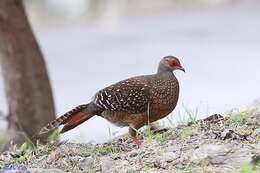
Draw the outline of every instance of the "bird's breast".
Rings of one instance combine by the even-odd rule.
[[[128,126],[132,125],[139,124],[145,121],[146,113],[142,113],[134,114],[125,112],[115,111],[106,111],[102,112],[101,116],[113,124],[120,127]]]

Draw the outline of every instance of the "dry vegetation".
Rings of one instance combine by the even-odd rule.
[[[169,129],[162,129],[154,131],[148,128],[144,129],[138,136],[143,139],[143,146],[138,150],[128,135],[118,137],[111,141],[104,144],[75,144],[63,142],[52,142],[48,145],[42,145],[34,146],[27,143],[18,148],[14,146],[8,152],[4,152],[0,157],[0,168],[5,169],[13,167],[23,169],[25,168],[31,172],[39,171],[54,172],[76,172],[80,171],[89,172],[168,172],[228,172],[255,173],[260,172],[260,114],[256,111],[252,110],[247,112],[229,113],[224,116],[216,114],[205,119],[197,121],[193,120],[185,125],[178,125],[177,127]],[[57,138],[57,134],[52,134],[52,140]]]

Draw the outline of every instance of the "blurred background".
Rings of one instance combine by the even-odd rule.
[[[199,118],[203,118],[214,113],[224,113],[232,109],[246,109],[254,104],[259,97],[260,79],[258,75],[260,71],[260,1],[254,0],[167,0],[161,1],[149,0],[26,0],[26,9],[36,36],[44,54],[54,94],[57,116],[62,114],[80,104],[89,102],[94,93],[106,86],[123,79],[138,75],[148,74],[156,72],[158,63],[163,56],[172,55],[179,57],[187,73],[175,72],[180,82],[181,88],[180,99],[177,107],[170,117],[176,122],[187,118],[187,111],[193,113]],[[103,142],[111,138],[113,132],[124,133],[127,129],[121,129],[96,116],[82,125],[62,136],[62,138],[73,142]],[[7,109],[2,78],[0,82],[0,110],[7,113]],[[0,128],[7,125],[1,121]]]

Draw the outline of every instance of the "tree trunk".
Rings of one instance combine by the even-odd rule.
[[[53,98],[46,68],[43,56],[31,29],[23,5],[22,0],[0,0],[0,62],[3,74],[8,105],[9,107],[8,119],[7,140],[8,143],[12,142],[19,145],[25,141],[24,134],[30,137],[35,143],[35,138],[31,138],[40,130],[40,128],[55,118]],[[40,142],[46,143],[47,135],[39,137]]]

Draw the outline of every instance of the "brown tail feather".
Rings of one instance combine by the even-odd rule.
[[[66,124],[62,129],[60,133],[64,133],[74,128],[87,120],[93,116],[93,115],[88,116],[90,115],[78,114],[75,116],[74,116],[75,118],[66,123]]]
[[[69,126],[74,125],[77,123],[81,124],[82,123],[82,119],[86,119],[85,121],[91,117],[93,117],[84,114],[80,112],[88,107],[88,104],[84,104],[84,105],[77,106],[77,107],[70,111],[60,117],[49,123],[41,129],[39,133],[40,135],[46,133],[47,133],[52,130],[60,126],[61,125],[66,124],[64,128],[69,125]],[[79,123],[80,121],[81,123]],[[74,127],[76,127],[75,125]]]

